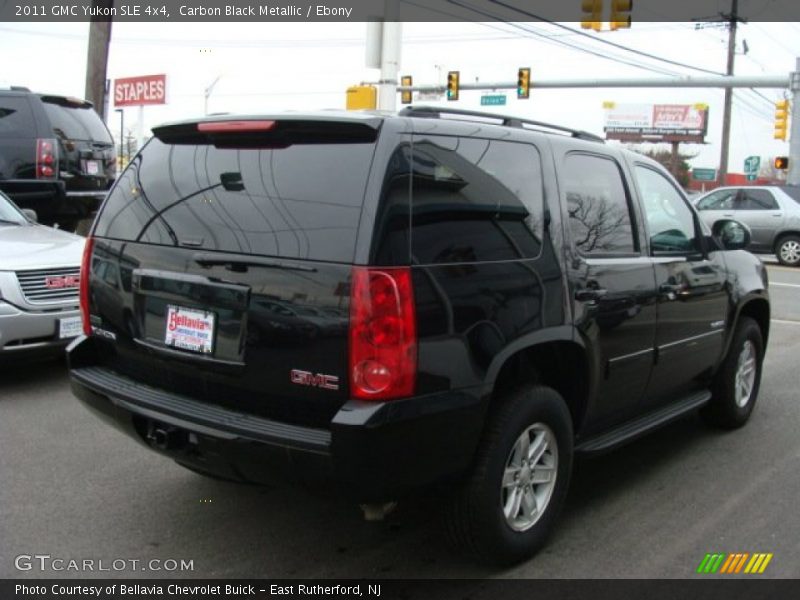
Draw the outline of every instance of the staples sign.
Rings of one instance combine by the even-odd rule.
[[[114,103],[116,107],[166,104],[166,74],[159,74],[118,79],[114,83]]]

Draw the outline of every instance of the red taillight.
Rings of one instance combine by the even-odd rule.
[[[36,178],[51,178],[55,175],[56,163],[56,140],[52,139],[37,139],[36,160]]]
[[[246,120],[244,121],[232,121],[202,122],[197,124],[197,128],[198,132],[209,133],[242,133],[264,131],[268,131],[274,128],[275,124],[275,120]]]
[[[386,400],[413,394],[415,385],[417,362],[417,338],[411,272],[410,268],[376,268],[354,267],[352,271],[350,306],[350,339],[349,358],[351,395],[355,398],[373,400]]]
[[[88,237],[85,243],[80,272],[79,297],[83,331],[87,336],[92,334],[92,328],[90,323],[89,290],[89,279],[91,260],[94,242],[94,238]]]

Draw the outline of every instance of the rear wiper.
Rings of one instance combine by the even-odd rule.
[[[0,218],[0,223],[10,224],[17,225],[21,225],[23,224],[18,221],[10,220]]]
[[[193,255],[194,262],[203,267],[220,266],[226,266],[229,270],[236,271],[245,271],[249,266],[312,272],[318,271],[315,267],[263,257],[253,256],[243,257],[240,255],[236,255],[214,252],[198,252]]]

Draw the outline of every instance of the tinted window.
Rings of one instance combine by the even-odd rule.
[[[736,207],[739,210],[778,210],[778,205],[772,194],[769,191],[761,189],[744,189],[741,201]]]
[[[0,137],[25,137],[32,138],[36,136],[33,118],[30,106],[28,100],[23,97],[5,97],[0,93]]]
[[[194,248],[342,262],[352,262],[365,187],[374,149],[374,143],[330,144],[296,144],[280,149],[225,149],[203,144],[168,145],[154,138],[139,157],[126,169],[108,200],[98,222],[97,235],[120,239],[167,245],[183,244]]]
[[[655,253],[691,252],[696,249],[696,237],[694,215],[680,194],[667,178],[653,169],[637,166],[635,170],[649,231],[651,250]]]
[[[697,210],[733,210],[734,206],[734,201],[737,195],[738,191],[737,189],[726,189],[717,191],[710,194],[697,203]]]
[[[73,106],[65,106],[45,101],[43,103],[45,111],[56,134],[61,138],[76,140],[89,140],[107,143],[113,143],[109,133],[99,116],[92,108],[84,108]]]
[[[411,192],[412,201],[411,232],[412,261],[417,264],[509,260],[539,256],[543,224],[543,201],[540,153],[532,145],[492,140],[432,137],[414,140],[413,148]]]
[[[636,252],[629,201],[620,170],[613,160],[597,156],[578,154],[570,154],[565,161],[563,171],[563,186],[566,196],[570,227],[575,245],[580,252],[586,254],[624,254]]]

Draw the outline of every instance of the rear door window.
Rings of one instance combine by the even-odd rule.
[[[767,210],[780,210],[777,202],[773,196],[769,191],[761,189],[744,189],[743,194],[742,201],[736,206],[737,210],[746,210],[750,211]]]
[[[36,137],[34,120],[31,108],[27,98],[19,96],[6,96],[0,95],[0,138],[32,138]]]
[[[411,259],[414,264],[432,264],[512,260],[537,257],[540,253],[543,227],[543,189],[540,154],[534,145],[485,139],[427,136],[414,138],[411,181]]]
[[[632,225],[633,221],[628,194],[619,166],[613,159],[589,154],[573,153],[566,157],[563,169],[563,187],[565,191],[570,228],[577,251],[585,255],[625,255],[638,254],[638,248]]]
[[[56,134],[63,139],[90,141],[112,144],[112,140],[107,129],[97,113],[91,108],[61,104],[42,98],[45,111]]]
[[[209,144],[168,144],[154,138],[124,172],[108,199],[98,221],[96,236],[163,245],[179,245],[206,250],[340,262],[352,262],[366,184],[374,151],[374,142],[342,144],[332,143],[294,144],[284,148],[218,148]]]

